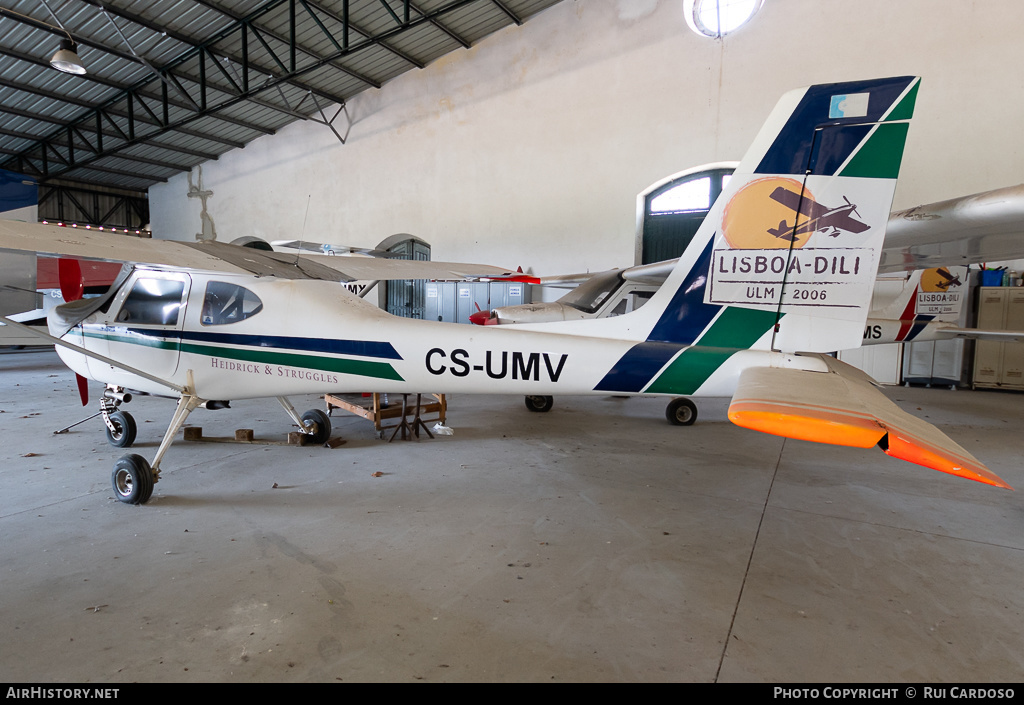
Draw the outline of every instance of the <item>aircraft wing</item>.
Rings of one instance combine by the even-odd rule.
[[[152,266],[234,274],[249,274],[295,279],[319,279],[333,281],[408,279],[464,280],[469,279],[516,279],[517,273],[511,270],[485,265],[421,261],[329,256],[297,256],[293,254],[268,252],[217,242],[186,242],[138,238],[99,231],[42,224],[0,220],[0,248],[62,257],[148,265]]]
[[[728,412],[729,419],[739,426],[786,437],[831,444],[865,448],[878,445],[889,455],[944,472],[1003,488],[1013,489],[964,449],[934,426],[902,410],[879,391],[868,376],[859,370],[828,356],[820,356],[830,370],[823,372],[777,368],[748,368],[742,372]]]
[[[230,264],[219,258],[182,242],[147,239],[98,231],[49,225],[0,220],[0,249],[22,251],[54,256],[117,262],[130,262],[226,273],[244,273],[246,270]]]
[[[905,271],[941,266],[1010,260],[1024,258],[1024,184],[921,206],[894,213],[890,216],[880,264],[879,272]]]
[[[397,257],[394,253],[374,248],[368,248],[328,244],[301,240],[274,240],[269,243],[276,251],[292,251],[296,250],[321,254],[344,255],[363,255],[372,257],[393,258]]]
[[[529,278],[513,270],[487,265],[433,261],[387,259],[366,257],[352,257],[319,255],[303,257],[301,261],[332,269],[342,276],[344,281],[358,281],[424,279],[444,281],[489,280],[522,281]]]

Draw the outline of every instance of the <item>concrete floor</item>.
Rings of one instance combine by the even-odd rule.
[[[382,443],[367,421],[335,414],[336,432],[349,441],[338,449],[175,443],[150,503],[138,508],[115,502],[109,481],[111,465],[124,452],[107,446],[99,418],[60,436],[51,432],[87,415],[77,404],[73,378],[52,352],[0,353],[0,587],[0,680],[25,682],[230,681],[884,681],[962,682],[1019,681],[1024,670],[1024,516],[1021,496],[887,458],[882,452],[827,447],[757,434],[728,424],[725,400],[702,400],[696,427],[669,427],[661,399],[559,398],[551,414],[530,414],[519,397],[451,397],[451,436],[414,443]],[[1007,393],[895,388],[890,396],[938,425],[1013,485],[1024,488],[1024,396]],[[253,401],[190,417],[211,436],[251,426],[261,438],[282,438],[291,424],[274,401]],[[171,401],[141,397],[126,407],[139,421],[137,452],[151,458],[172,411]],[[300,411],[318,404],[309,398],[294,400]]]

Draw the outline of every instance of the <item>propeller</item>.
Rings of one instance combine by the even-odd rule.
[[[478,304],[474,303],[477,309],[477,312],[470,315],[468,320],[472,323],[478,325],[494,325],[498,323],[498,321],[489,310],[481,310]]]
[[[474,305],[477,309],[477,311],[469,316],[469,320],[472,324],[481,325],[485,325],[490,315],[490,311],[485,311],[480,308],[478,304],[474,302]]]
[[[84,294],[84,279],[79,261],[75,259],[59,258],[58,263],[58,279],[62,295],[65,302],[80,300]],[[88,404],[88,387],[86,378],[76,373],[76,381],[83,407]]]
[[[844,195],[843,198],[847,205],[851,206],[851,212],[858,217],[862,217],[858,212],[855,205]]]

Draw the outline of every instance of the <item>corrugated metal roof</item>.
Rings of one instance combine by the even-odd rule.
[[[0,168],[32,175],[42,183],[55,180],[139,190],[299,119],[320,119],[320,108],[331,116],[339,103],[456,49],[467,46],[512,23],[519,23],[560,0],[105,0],[0,0]],[[78,44],[77,52],[88,72],[84,77],[60,73],[49,66],[50,57],[69,36]]]

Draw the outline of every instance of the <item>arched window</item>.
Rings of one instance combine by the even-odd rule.
[[[736,163],[720,163],[687,171],[655,184],[644,196],[641,263],[646,264],[675,258],[680,256],[695,234],[734,170]]]

